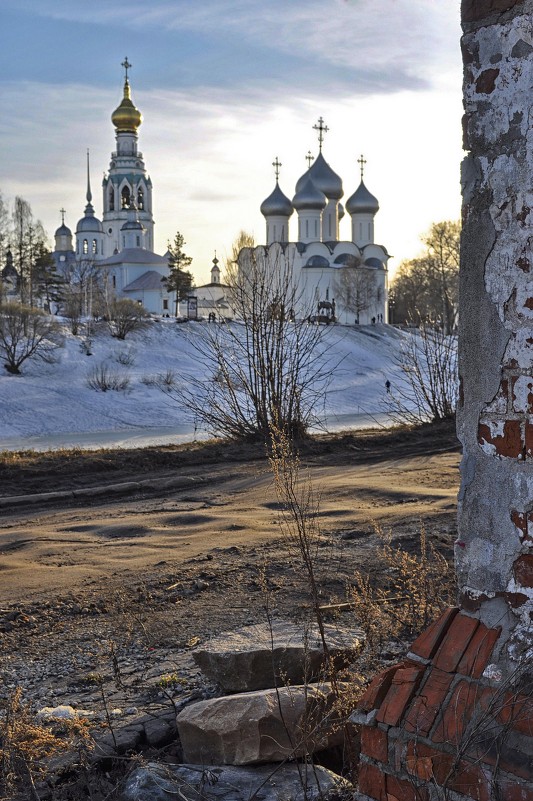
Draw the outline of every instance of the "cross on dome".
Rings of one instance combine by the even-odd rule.
[[[276,181],[278,181],[280,172],[280,169],[282,165],[277,156],[276,156],[275,160],[272,164],[275,170],[275,173]]]
[[[128,78],[128,71],[132,66],[132,65],[128,60],[127,55],[124,60],[121,64],[121,66],[123,66],[125,70],[125,79],[127,82]]]
[[[364,168],[365,164],[366,166],[367,161],[364,157],[362,153],[360,157],[357,161],[360,166],[361,180],[362,181],[363,180]]]
[[[63,207],[62,209],[61,207],[60,212],[62,216],[62,225],[64,225],[64,219],[66,211]]]
[[[312,154],[310,149],[305,157],[305,158],[307,161],[309,169],[311,166],[312,161],[314,160],[314,156]]]
[[[322,117],[320,117],[317,124],[313,126],[313,129],[318,131],[319,149],[321,153],[322,148],[322,144],[324,140],[324,133],[328,132],[329,128],[325,125]]]

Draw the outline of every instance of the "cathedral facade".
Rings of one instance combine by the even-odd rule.
[[[126,58],[122,65],[125,69],[125,75],[122,100],[110,117],[115,129],[116,149],[112,152],[109,168],[103,179],[103,214],[101,220],[97,217],[93,206],[89,170],[89,160],[87,155],[87,175],[86,204],[83,217],[77,222],[74,245],[72,232],[63,222],[55,233],[55,247],[53,255],[58,269],[67,279],[76,269],[94,269],[108,293],[116,297],[127,297],[141,304],[149,312],[163,315],[172,313],[174,296],[166,290],[165,281],[169,274],[168,256],[160,256],[154,252],[154,222],[152,210],[152,183],[147,173],[142,153],[138,149],[138,130],[142,122],[142,115],[132,102],[128,71],[131,66]]]
[[[343,206],[340,201],[344,193],[341,179],[326,161],[322,153],[324,134],[327,130],[321,117],[315,128],[319,133],[319,153],[316,159],[308,155],[309,167],[297,182],[292,202],[279,187],[279,161],[274,161],[276,183],[273,191],[260,207],[266,222],[266,244],[253,249],[245,248],[239,255],[240,269],[247,271],[251,262],[262,263],[273,275],[280,270],[291,274],[293,306],[291,314],[322,322],[339,322],[343,324],[366,324],[387,322],[387,262],[390,257],[385,247],[374,242],[374,219],[379,209],[379,203],[366,187],[363,178],[365,159],[359,158],[361,176],[359,185]],[[351,237],[348,241],[339,239],[339,224],[347,211],[351,218]],[[297,212],[297,235],[291,242],[289,223],[293,212]]]

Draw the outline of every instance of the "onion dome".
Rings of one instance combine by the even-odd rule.
[[[369,192],[364,183],[362,179],[358,188],[355,192],[348,200],[346,204],[346,208],[350,215],[358,213],[363,213],[376,214],[379,209],[379,203],[376,197]]]
[[[307,178],[311,178],[316,187],[329,199],[339,200],[344,195],[341,178],[336,174],[325,160],[321,152],[320,153],[309,169],[298,181],[296,185],[297,194],[303,186]]]
[[[344,206],[340,203],[339,202],[338,209],[338,220],[340,221],[345,215],[345,211]]]
[[[54,236],[56,237],[67,236],[72,236],[72,231],[63,223],[55,232]]]
[[[295,195],[292,201],[292,205],[297,211],[314,209],[322,211],[327,204],[327,200],[325,194],[317,188],[311,179],[308,176],[306,181],[300,189]]]
[[[85,216],[79,220],[76,229],[76,233],[86,232],[97,233],[103,233],[103,227],[101,221],[96,218],[94,214],[94,209],[90,203],[88,203],[85,209]]]
[[[113,124],[118,132],[126,132],[135,133],[143,120],[141,112],[135,107],[131,99],[131,93],[128,79],[126,77],[124,85],[124,92],[122,101],[112,114],[111,119]]]
[[[263,201],[260,208],[261,213],[266,217],[275,216],[281,216],[290,217],[294,210],[289,198],[287,198],[280,188],[278,183],[276,180],[276,185],[273,191],[268,198]]]

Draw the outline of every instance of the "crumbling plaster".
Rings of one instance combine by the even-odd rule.
[[[531,106],[533,79],[533,2],[512,3],[503,1],[483,4],[492,10],[504,12],[488,25],[471,25],[462,42],[465,71],[465,147],[469,152],[462,165],[463,204],[460,345],[459,365],[461,386],[458,431],[464,447],[459,500],[459,535],[455,554],[462,604],[492,625],[503,625],[507,633],[516,626],[515,636],[532,622],[533,591],[527,570],[517,570],[518,558],[533,551],[533,537],[529,539],[529,513],[533,511],[533,116]]]

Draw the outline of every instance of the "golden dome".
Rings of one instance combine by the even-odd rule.
[[[143,120],[141,112],[135,107],[131,99],[130,86],[127,77],[124,84],[124,94],[120,105],[116,108],[111,117],[112,121],[118,132],[136,132]]]

